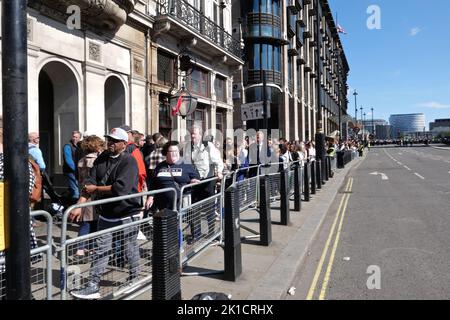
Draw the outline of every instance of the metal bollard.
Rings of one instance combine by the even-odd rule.
[[[309,202],[310,200],[310,193],[309,176],[309,172],[310,164],[306,162],[303,168],[304,176],[303,174],[304,182],[303,180],[304,190],[304,201]]]
[[[335,166],[339,169],[341,169],[345,168],[344,158],[345,152],[343,151],[339,151],[335,154],[337,154],[337,166]]]
[[[178,223],[178,212],[166,209],[153,215],[153,249],[152,272],[152,296],[153,300],[181,300],[180,261]]]
[[[322,179],[322,162],[319,158],[319,160],[316,160],[316,171],[315,169],[316,177],[316,181],[317,187],[316,187],[319,191],[322,187],[323,182]]]
[[[323,170],[324,175],[324,177],[323,175],[325,181],[329,181],[329,165],[328,158],[330,157],[326,156],[325,155],[323,163],[324,165],[324,172]]]
[[[290,214],[289,193],[289,185],[288,170],[284,170],[280,172],[280,182],[281,186],[280,191],[281,197],[280,202],[281,200],[280,211],[280,217],[281,225],[288,226],[290,222]]]
[[[270,197],[270,192],[267,179],[267,176],[260,176],[260,201],[259,205],[260,219],[260,244],[264,246],[268,246],[272,243],[271,220]]]
[[[333,177],[332,172],[332,160],[333,160],[335,159],[331,157],[327,157],[328,162],[328,166],[329,178],[331,179]]]
[[[301,210],[301,197],[302,189],[301,191],[302,181],[302,169],[301,164],[297,164],[294,168],[294,210],[298,212],[302,211]]]
[[[315,193],[316,195],[316,177],[317,179],[316,172],[316,162],[314,161],[313,160],[310,164],[310,177],[311,181],[310,186],[311,184],[310,190],[310,194],[314,195]]]
[[[225,193],[225,210],[224,231],[225,235],[224,248],[224,261],[225,265],[224,272],[224,279],[228,281],[236,281],[242,272],[242,264],[241,243],[240,230],[239,193],[235,185],[227,189]]]

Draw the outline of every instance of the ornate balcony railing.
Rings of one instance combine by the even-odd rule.
[[[174,17],[179,21],[193,29],[195,33],[198,33],[222,48],[223,48],[235,56],[241,58],[242,54],[240,41],[235,39],[224,29],[205,16],[204,14],[186,1],[182,0],[157,0],[157,15],[168,15]]]

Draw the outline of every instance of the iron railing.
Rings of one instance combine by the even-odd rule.
[[[177,19],[177,21],[181,22],[194,30],[196,34],[198,33],[222,48],[223,48],[240,59],[242,55],[241,45],[240,41],[235,39],[224,29],[205,16],[202,12],[184,0],[157,0],[157,15],[168,15]]]

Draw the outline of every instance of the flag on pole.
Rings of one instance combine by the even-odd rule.
[[[338,33],[347,34],[347,33],[344,29],[340,24],[337,24],[337,29]]]

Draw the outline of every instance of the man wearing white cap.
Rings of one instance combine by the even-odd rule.
[[[128,134],[122,129],[114,127],[109,135],[105,135],[107,142],[107,150],[96,159],[88,177],[84,182],[79,203],[84,202],[95,194],[97,200],[121,196],[138,193],[138,168],[136,162],[132,156],[125,152],[128,139]],[[112,252],[113,234],[107,233],[97,238],[93,261],[90,272],[89,282],[85,288],[70,293],[80,299],[100,299],[99,284],[102,276],[105,271]],[[140,206],[140,197],[104,204],[96,207],[99,214],[98,231],[129,223],[139,219]],[[120,236],[123,242],[126,256],[129,264],[130,280],[135,280],[138,275],[139,252],[137,240],[138,226],[134,226],[123,230]],[[81,215],[81,209],[74,209],[69,216],[72,221],[80,221]]]

